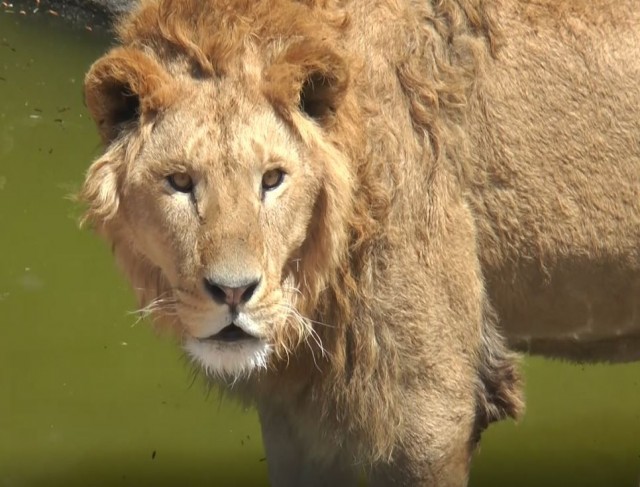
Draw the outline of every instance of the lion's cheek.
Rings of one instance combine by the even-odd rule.
[[[317,195],[317,190],[311,185],[308,187],[304,187],[291,196],[278,216],[280,222],[279,226],[281,230],[278,234],[279,239],[278,246],[285,259],[290,255],[297,252],[307,238],[309,233],[309,228],[313,226],[312,217],[313,209]]]
[[[280,276],[288,263],[290,256],[294,253],[304,240],[305,226],[300,220],[300,216],[284,207],[294,207],[289,201],[283,207],[261,215],[258,222],[260,229],[263,250],[261,257],[266,274],[272,279],[280,280]]]
[[[128,198],[125,207],[125,216],[136,252],[141,254],[156,267],[160,269],[172,286],[176,286],[185,273],[192,274],[197,267],[197,260],[193,252],[197,247],[197,240],[195,236],[195,229],[191,221],[170,205],[166,204],[158,204],[157,198],[154,205],[149,203],[147,194],[132,198]]]

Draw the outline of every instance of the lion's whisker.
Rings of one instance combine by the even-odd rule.
[[[298,288],[294,286],[284,286],[282,287],[283,291],[290,291],[295,293],[301,296],[303,296],[303,295],[302,291]]]
[[[137,315],[137,320],[130,326],[134,327],[138,325],[141,321],[149,317],[156,317],[161,314],[165,316],[177,316],[176,306],[178,303],[170,290],[161,294],[142,307],[136,310],[128,312],[129,315]]]
[[[307,345],[311,353],[315,365],[318,370],[321,371],[315,356],[315,351],[309,340],[311,338],[319,350],[322,357],[326,357],[330,355],[325,348],[319,335],[312,325],[315,322],[305,317],[294,307],[287,303],[280,303],[279,308],[285,311],[285,319],[290,318],[296,322],[302,331],[303,340]]]

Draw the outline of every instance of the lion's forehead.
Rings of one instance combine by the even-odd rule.
[[[292,135],[289,128],[279,119],[268,103],[257,104],[237,99],[233,110],[227,110],[228,107],[205,91],[178,104],[157,121],[146,148],[147,158],[156,161],[173,161],[203,167],[255,169],[279,161],[297,161],[300,157],[298,143]]]

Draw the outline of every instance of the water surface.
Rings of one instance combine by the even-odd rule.
[[[108,248],[88,231],[77,230],[78,207],[65,197],[78,188],[85,170],[99,151],[98,139],[82,103],[81,86],[84,72],[107,46],[105,38],[83,30],[73,30],[56,19],[13,16],[0,10],[0,487],[216,486],[235,485],[266,486],[266,467],[255,413],[221,400],[197,379],[171,341],[155,335],[145,323],[135,325],[134,303],[127,286],[114,267]],[[526,361],[528,412],[521,424],[505,422],[487,431],[474,465],[471,487],[522,486],[637,487],[640,471],[640,365],[583,366],[533,359]]]

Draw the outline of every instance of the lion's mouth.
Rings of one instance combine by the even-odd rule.
[[[245,340],[254,340],[258,338],[256,337],[244,331],[244,330],[233,323],[232,323],[217,333],[208,337],[204,338],[205,341],[216,341],[220,342],[231,343],[240,341]]]

